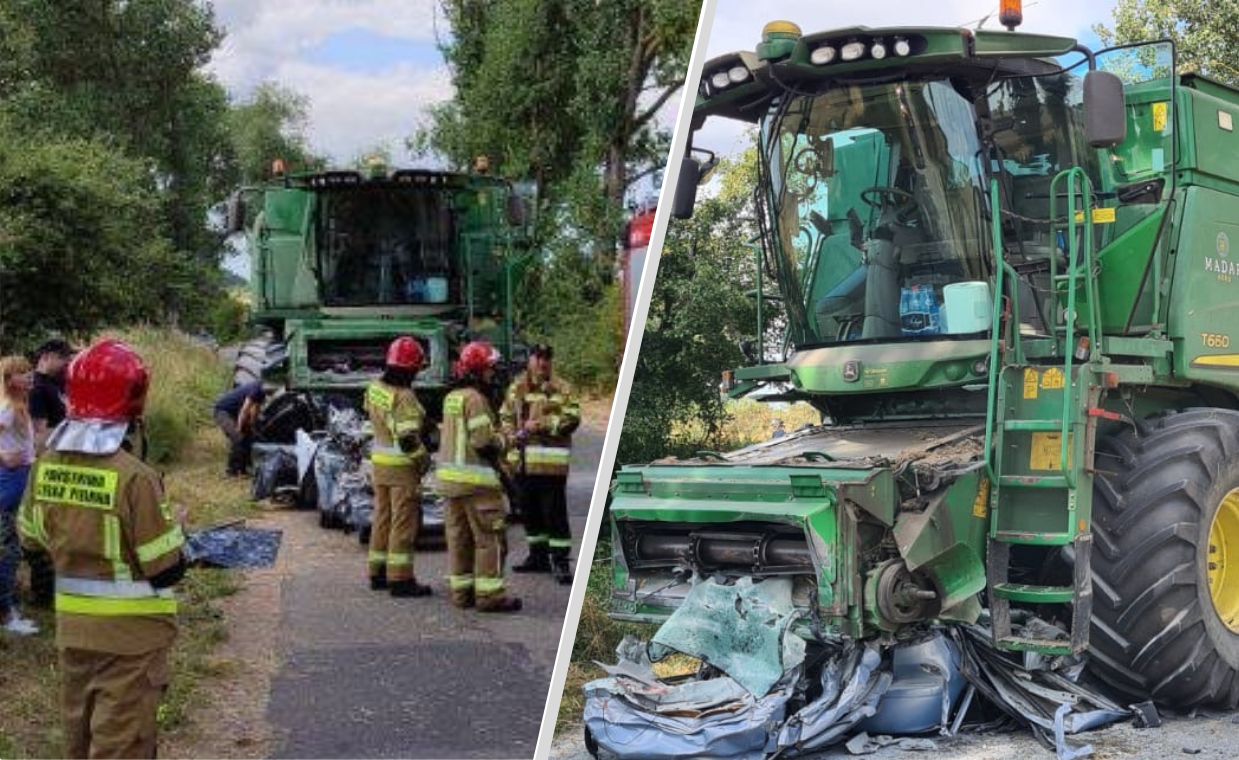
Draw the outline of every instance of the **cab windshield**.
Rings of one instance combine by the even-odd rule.
[[[435,190],[373,186],[328,193],[324,198],[317,239],[324,300],[329,306],[444,304],[450,300],[449,286],[453,277],[453,256],[454,224],[450,194]]]
[[[762,125],[762,147],[768,179],[766,200],[775,268],[787,310],[792,342],[800,346],[850,342],[931,339],[988,333],[992,308],[992,259],[988,184],[995,175],[1003,188],[1004,246],[1029,258],[1050,255],[1047,185],[1061,169],[1094,160],[1082,142],[1079,77],[1060,71],[1049,75],[1001,80],[971,94],[959,82],[944,79],[841,86],[816,95],[799,95],[774,106]],[[978,128],[978,110],[992,123],[991,139],[983,145]],[[1020,312],[1039,330],[1036,303]],[[1024,285],[1020,296],[1035,301],[1034,288]]]

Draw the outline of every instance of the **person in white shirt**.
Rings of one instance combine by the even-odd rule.
[[[0,626],[7,632],[18,635],[30,635],[38,632],[37,626],[20,614],[17,604],[16,576],[21,557],[21,549],[16,527],[17,513],[35,457],[35,436],[29,408],[29,394],[33,383],[32,366],[23,356],[0,357]]]

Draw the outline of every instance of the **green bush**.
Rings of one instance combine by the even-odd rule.
[[[167,464],[176,460],[190,442],[198,428],[210,424],[214,400],[229,385],[229,374],[212,349],[177,331],[150,327],[135,327],[114,335],[134,348],[143,358],[152,374],[145,415],[149,447],[148,460],[156,464]]]
[[[250,309],[248,304],[234,292],[225,292],[219,298],[211,312],[210,327],[213,337],[221,344],[236,343],[248,335],[248,323],[250,315]]]

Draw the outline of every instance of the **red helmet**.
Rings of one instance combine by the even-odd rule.
[[[130,347],[121,341],[106,339],[79,353],[70,364],[67,371],[67,412],[69,418],[125,422],[141,416],[149,383],[149,371],[140,356]]]
[[[480,374],[487,369],[492,368],[498,363],[499,355],[495,348],[487,341],[474,341],[467,344],[462,348],[454,369],[456,377],[461,378],[471,374]]]
[[[407,336],[401,336],[392,341],[388,348],[386,356],[386,365],[409,370],[417,370],[422,366],[424,359],[424,352],[419,342],[414,338]]]

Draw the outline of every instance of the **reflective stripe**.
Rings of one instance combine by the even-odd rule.
[[[403,422],[397,422],[394,427],[398,436],[403,436],[409,433],[418,432],[421,428],[421,424],[416,421],[407,421]]]
[[[485,427],[490,426],[492,423],[490,416],[486,414],[482,414],[473,417],[468,420],[467,426],[469,431],[473,431]]]
[[[411,555],[407,553],[390,553],[387,558],[387,564],[390,566],[407,566],[411,565]]]
[[[463,398],[457,396],[457,415],[453,421],[453,428],[455,448],[454,455],[454,461],[463,465],[466,459],[466,448],[468,444],[463,413]]]
[[[478,577],[474,584],[476,590],[479,595],[492,595],[504,592],[504,578]]]
[[[548,542],[550,536],[543,534],[533,534],[527,536],[527,544],[532,545],[543,544]]]
[[[181,526],[177,524],[160,536],[138,547],[136,552],[140,562],[146,563],[151,562],[179,549],[185,542],[185,537]]]
[[[370,458],[373,463],[378,465],[395,466],[407,465],[412,463],[412,458],[400,449],[395,447],[373,446],[371,452]]]
[[[570,538],[557,538],[553,537],[548,539],[550,548],[571,548],[572,542]]]
[[[547,394],[540,392],[530,392],[524,395],[525,401],[532,403],[547,401]]]
[[[20,533],[46,547],[47,538],[43,522],[43,506],[38,503],[32,503],[27,510],[23,510],[18,517],[18,528]]]
[[[501,484],[497,475],[491,468],[476,465],[460,464],[440,464],[436,470],[437,476],[443,482],[473,485],[493,486],[497,487]]]
[[[366,400],[374,406],[384,410],[390,410],[394,402],[394,397],[391,391],[376,383],[372,383],[367,389],[366,394]]]
[[[34,496],[36,500],[92,509],[111,510],[115,503],[118,473],[112,470],[48,463],[42,463],[37,468]]]
[[[106,617],[160,615],[175,615],[177,611],[177,601],[173,598],[154,597],[142,598],[122,598],[88,597],[57,593],[55,600],[55,608],[58,613],[64,613]]]
[[[104,531],[104,557],[112,562],[113,576],[114,581],[126,582],[132,580],[132,573],[121,552],[121,529],[119,517],[113,514],[104,515],[103,525]]]
[[[468,575],[448,575],[448,580],[450,588],[454,590],[465,589],[470,589],[474,587],[474,577],[470,574]]]
[[[380,551],[370,551],[368,554],[368,561],[372,563],[381,564],[385,562],[387,557],[387,553]]]
[[[126,599],[135,599],[156,597],[166,599],[174,599],[171,589],[156,589],[147,581],[114,581],[110,580],[64,577],[56,577],[55,582],[56,593],[87,597]]]
[[[530,446],[526,448],[525,462],[535,464],[559,464],[566,465],[570,463],[571,449],[560,447]]]

